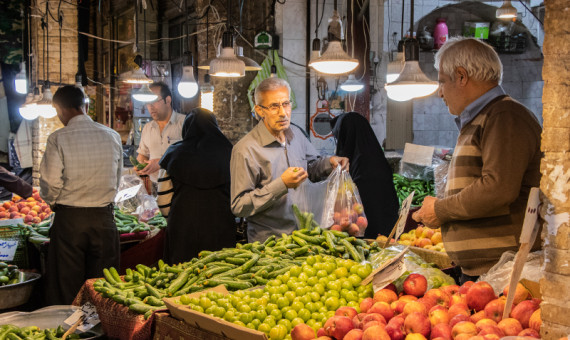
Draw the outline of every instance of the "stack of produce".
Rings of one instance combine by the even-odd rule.
[[[60,326],[54,329],[46,329],[42,330],[35,326],[22,327],[18,327],[14,325],[7,324],[0,326],[0,339],[8,339],[12,340],[23,339],[61,339],[65,332],[65,330]],[[65,339],[81,339],[81,335],[75,333],[71,333]]]
[[[27,198],[23,198],[17,195],[13,195],[12,200],[3,202],[0,208],[0,220],[15,219],[22,218],[26,224],[39,223],[48,218],[49,218],[52,212],[48,204],[41,198],[37,189],[33,189],[33,195]]]
[[[399,244],[408,245],[443,252],[445,252],[444,243],[443,245],[441,230],[440,228],[434,229],[421,225],[414,229],[408,232],[401,235],[398,241]]]
[[[318,227],[311,229],[295,230],[292,235],[283,234],[281,238],[272,236],[263,243],[256,242],[225,249],[216,252],[202,251],[199,257],[188,262],[170,266],[159,261],[158,268],[137,265],[135,270],[127,269],[125,277],[120,278],[115,268],[104,269],[105,278],[98,280],[93,284],[95,290],[138,313],[150,316],[152,310],[163,307],[162,298],[176,296],[199,291],[222,284],[229,290],[239,290],[267,284],[268,281],[286,273],[292,266],[301,266],[309,255],[331,255],[339,258],[350,259],[361,262],[371,253],[379,250],[377,244],[368,245],[365,241],[350,236],[344,232],[324,230]]]
[[[426,181],[418,179],[409,179],[399,174],[393,174],[393,180],[395,189],[401,205],[403,200],[409,196],[414,190],[415,192],[412,202],[412,205],[418,206],[422,205],[423,199],[427,196],[435,196],[434,187],[433,181]]]
[[[139,222],[136,216],[124,213],[119,208],[115,207],[115,213],[114,215],[115,223],[120,234],[135,233],[145,231],[149,231],[150,229],[146,224]]]
[[[360,282],[371,273],[372,267],[368,264],[358,264],[353,261],[329,256],[316,255],[309,256],[301,266],[295,265],[282,274],[268,281],[264,288],[231,293],[226,295],[214,292],[209,292],[198,297],[183,295],[175,299],[175,303],[186,305],[191,309],[224,319],[230,322],[266,333],[272,340],[290,338],[289,334],[293,328],[301,324],[310,329],[313,335],[321,328],[327,319],[337,313],[359,309],[360,301],[371,297],[373,293],[371,284],[362,286]]]
[[[360,304],[360,313],[356,314],[358,310],[337,312],[335,316],[326,321],[323,328],[318,330],[319,339],[352,340],[356,339],[369,340],[415,340],[436,339],[440,340],[499,339],[505,336],[527,336],[538,338],[541,323],[539,306],[540,300],[531,298],[529,293],[520,283],[516,290],[513,308],[509,318],[502,319],[503,312],[508,291],[504,291],[502,297],[497,297],[491,286],[486,282],[466,282],[463,286],[450,285],[439,288],[428,289],[428,280],[423,275],[414,273],[409,275],[403,282],[401,291],[393,284],[376,292],[373,298],[366,298]],[[291,334],[292,340],[303,340],[316,338],[304,326],[296,325]]]
[[[10,265],[4,262],[0,262],[0,286],[4,286],[19,283],[24,281],[24,277],[23,273],[19,271],[17,265]]]

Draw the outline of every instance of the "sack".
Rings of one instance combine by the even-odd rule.
[[[311,229],[321,225],[321,219],[323,215],[324,203],[327,191],[327,187],[329,182],[327,178],[326,180],[314,183],[309,180],[305,180],[300,186],[292,190],[288,194],[290,196],[293,203],[292,207],[294,215],[297,221],[298,230],[304,228]]]
[[[329,176],[324,209],[321,221],[321,227],[334,230],[345,231],[354,236],[362,237],[368,224],[358,190],[348,171],[343,171],[339,165]]]

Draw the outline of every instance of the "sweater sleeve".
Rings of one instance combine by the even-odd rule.
[[[509,205],[514,202],[520,193],[522,180],[530,162],[540,147],[540,136],[539,129],[533,128],[531,120],[524,117],[528,112],[520,112],[524,109],[516,105],[511,105],[505,109],[490,115],[483,129],[480,143],[482,158],[482,170],[481,177],[476,180],[458,193],[437,201],[435,205],[435,212],[439,220],[444,223],[454,220],[465,220],[509,214]]]

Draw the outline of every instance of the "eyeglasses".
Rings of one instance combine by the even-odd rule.
[[[258,106],[271,112],[272,113],[278,113],[281,107],[283,107],[283,110],[287,110],[291,109],[291,101],[285,101],[281,103],[273,103],[268,106],[267,107],[262,105],[258,104]]]
[[[153,105],[157,103],[162,100],[163,100],[163,98],[159,96],[158,95],[157,99],[151,102],[146,103],[146,105]]]

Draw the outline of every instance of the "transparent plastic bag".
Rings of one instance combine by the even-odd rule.
[[[512,251],[508,251],[503,253],[499,260],[487,273],[480,276],[478,281],[486,281],[492,286],[496,294],[500,294],[509,283],[516,253]],[[520,279],[526,279],[532,281],[538,282],[538,281],[542,275],[541,267],[541,263],[544,256],[544,251],[536,251],[528,254],[528,256],[522,271]]]
[[[450,157],[446,157],[437,161],[434,160],[434,185],[436,197],[440,199],[444,198],[447,182],[447,178],[450,162]]]
[[[327,192],[328,178],[326,180],[314,183],[309,180],[304,181],[300,186],[290,192],[291,198],[293,204],[291,208],[297,221],[298,229],[306,228],[310,229],[321,225],[321,220],[323,213],[325,198]]]
[[[136,212],[138,215],[139,221],[145,222],[155,216],[159,209],[156,200],[156,198],[151,195],[142,195],[141,200],[141,204],[137,207]]]
[[[147,194],[146,193],[146,189],[144,187],[143,181],[136,175],[123,175],[121,178],[118,192],[115,198],[115,204],[123,211],[129,213],[136,211],[137,207],[141,204],[143,195]]]
[[[349,173],[343,170],[339,166],[329,175],[321,226],[326,229],[330,228],[334,230],[345,231],[354,236],[362,237],[368,224],[358,190]]]

